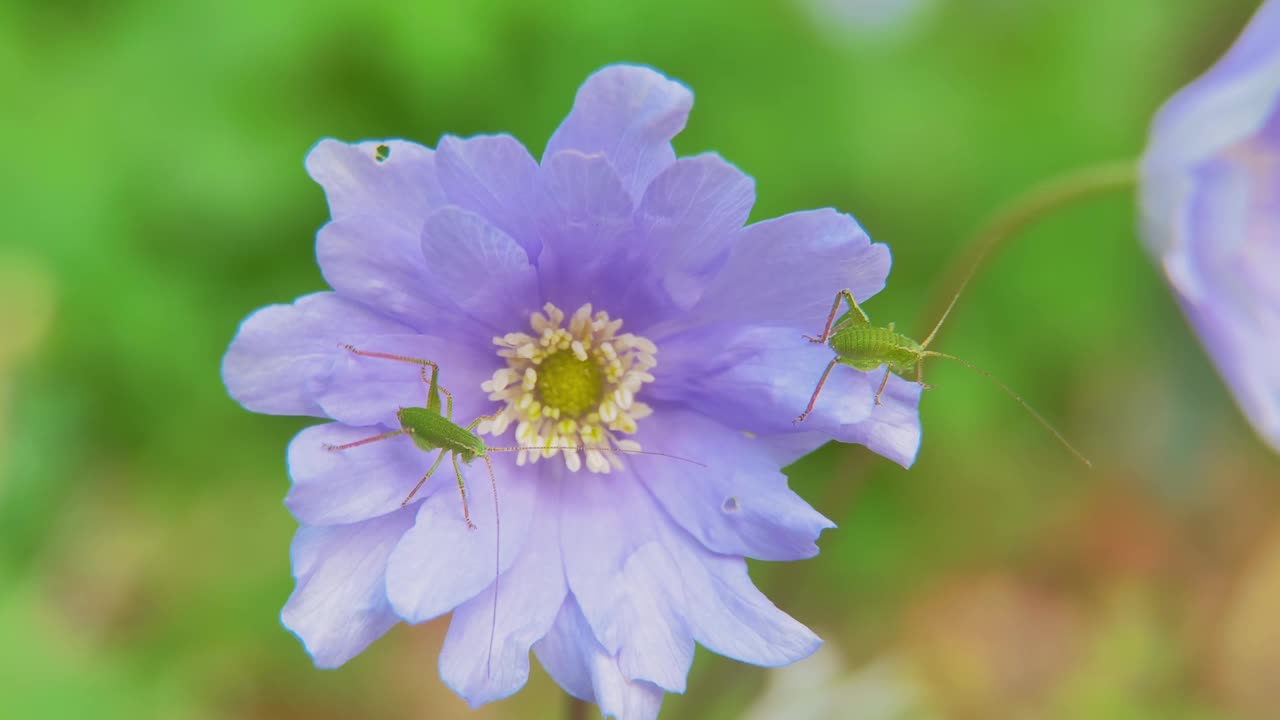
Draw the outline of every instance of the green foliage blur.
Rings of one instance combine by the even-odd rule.
[[[0,658],[0,718],[562,718],[565,697],[539,668],[518,696],[472,713],[438,681],[435,663],[445,624],[398,628],[340,671],[318,671],[276,617],[291,588],[284,446],[309,420],[250,415],[226,397],[218,363],[240,320],[253,309],[323,288],[311,244],[328,211],[301,160],[317,139],[410,138],[433,146],[441,135],[510,131],[538,154],[590,71],[617,60],[647,63],[690,85],[697,98],[680,154],[716,150],[758,180],[755,220],[822,205],[851,212],[895,254],[888,288],[866,306],[873,319],[921,336],[937,281],[984,218],[1036,182],[1094,163],[1137,156],[1153,110],[1227,48],[1257,0],[903,0],[905,15],[876,21],[824,14],[820,0],[525,3],[521,0],[332,3],[11,1],[0,4],[0,68],[6,160],[0,167]],[[789,709],[784,678],[809,678],[808,699],[860,681],[835,718],[1272,718],[1280,704],[1280,466],[1242,421],[1136,240],[1133,200],[1122,192],[1048,217],[989,263],[958,308],[938,347],[985,367],[1020,391],[1096,462],[1088,473],[998,390],[958,368],[936,366],[922,408],[925,436],[918,464],[908,472],[857,447],[828,447],[792,467],[793,487],[841,527],[824,535],[818,559],[785,565],[753,563],[753,576],[774,601],[828,639],[823,676],[812,660],[779,674],[699,652],[685,697],[668,697],[664,718],[784,717],[758,703],[772,693]]]

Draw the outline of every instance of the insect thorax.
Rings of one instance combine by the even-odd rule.
[[[914,379],[915,369],[921,350],[919,344],[913,340],[888,328],[865,325],[843,328],[830,337],[828,344],[843,363],[864,371],[868,371],[888,365],[893,373]]]
[[[458,453],[466,462],[486,453],[486,447],[482,439],[435,411],[424,407],[408,407],[399,409],[397,416],[403,429],[410,431],[413,441],[424,451],[444,449]]]

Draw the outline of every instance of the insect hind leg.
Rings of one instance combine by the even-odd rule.
[[[401,503],[402,508],[406,506],[415,496],[428,479],[432,476],[442,461],[448,449],[442,449],[436,459],[424,475]]]
[[[426,408],[439,412],[440,408],[439,396],[436,391],[445,396],[446,406],[445,417],[452,420],[453,412],[453,394],[438,383],[437,373],[434,369],[429,380],[427,373],[427,367],[423,366],[420,370],[421,380],[428,385]]]
[[[824,371],[816,387],[806,408],[792,423],[798,423],[803,422],[807,416],[811,413],[814,408],[817,399],[824,385],[833,369],[839,362],[839,358],[837,357],[832,359]]]
[[[437,389],[443,392],[450,400],[451,409],[451,395],[438,384],[439,369],[438,364],[431,360],[395,354],[361,350],[350,344],[340,343],[341,347],[355,355],[413,364],[421,366],[423,379],[428,385],[427,408],[440,413],[440,401]],[[426,378],[426,368],[431,368],[430,379]],[[446,417],[451,417],[451,410]]]
[[[934,387],[923,381],[923,363],[926,356],[925,354],[921,354],[918,358],[916,364],[916,377],[915,382],[920,386],[922,390],[929,390]]]
[[[438,366],[434,361],[402,355],[363,350],[357,348],[351,344],[341,343],[340,346],[344,349],[356,355],[367,357],[377,358],[409,363],[431,368],[434,373],[438,372]]]
[[[820,337],[815,337],[807,335],[803,337],[813,343],[826,343],[832,332],[842,300],[848,304],[849,309],[846,314],[855,315],[860,323],[869,323],[869,317],[861,310],[849,289],[843,289],[836,294],[823,331]]]
[[[452,463],[455,473],[461,498],[464,520],[468,528],[474,530],[476,526],[472,522],[470,518],[468,502],[464,479],[458,464],[457,453],[452,454]]]

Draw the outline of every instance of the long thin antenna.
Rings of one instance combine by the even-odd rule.
[[[491,666],[493,647],[495,638],[500,576],[500,557],[501,537],[499,503],[497,493],[496,480],[490,458],[483,456],[488,469],[493,495],[495,518],[495,567],[494,596],[492,606],[491,625],[486,662],[486,678],[491,678]]]
[[[1092,468],[1092,462],[1067,441],[1064,436],[1020,396],[990,373],[966,361],[954,356],[933,351],[927,351],[922,354],[928,357],[936,357],[950,360],[958,363],[974,371],[990,380],[1016,401],[1026,410],[1066,448],[1074,455],[1087,467]]]
[[[1053,210],[1084,198],[1132,186],[1136,180],[1137,165],[1134,161],[1128,160],[1095,166],[1049,180],[1035,187],[998,212],[972,239],[964,252],[964,258],[953,262],[949,277],[955,277],[960,267],[967,267],[954,293],[921,348],[928,348],[957,302],[960,296],[987,258],[1022,230]],[[926,306],[931,310],[939,304],[935,301]],[[938,287],[946,287],[951,283],[941,283]]]
[[[658,456],[685,462],[704,468],[709,466],[698,461],[676,455],[654,451],[630,450],[618,448],[598,447],[572,446],[511,446],[509,447],[486,447],[487,451],[498,452],[513,452],[523,450],[530,451],[553,450],[578,450],[582,451],[591,450],[638,455]]]

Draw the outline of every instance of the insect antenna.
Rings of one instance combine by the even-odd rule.
[[[921,354],[926,357],[936,357],[953,361],[964,366],[988,379],[1016,401],[1069,451],[1087,467],[1092,468],[1092,463],[1082,453],[1069,443],[1061,433],[1020,396],[990,373],[958,357],[934,351],[925,351]]]
[[[706,464],[686,457],[655,451],[632,450],[620,448],[575,446],[569,445],[567,446],[520,446],[498,447],[488,447],[487,450],[491,452],[514,452],[523,450],[528,451],[557,450],[596,450],[602,452],[622,453],[627,454],[657,456],[677,460],[695,465],[704,468],[708,467]]]
[[[931,331],[920,346],[921,350],[927,349],[947,319],[965,289],[983,263],[985,257],[985,253],[977,257],[959,284],[955,292]]]
[[[491,666],[493,646],[495,641],[499,586],[500,580],[500,552],[501,540],[500,517],[496,480],[492,464],[488,456],[482,456],[486,464],[490,478],[493,497],[495,520],[495,565],[494,594],[492,606],[490,633],[488,643],[488,653],[486,659],[486,678],[491,677]]]

